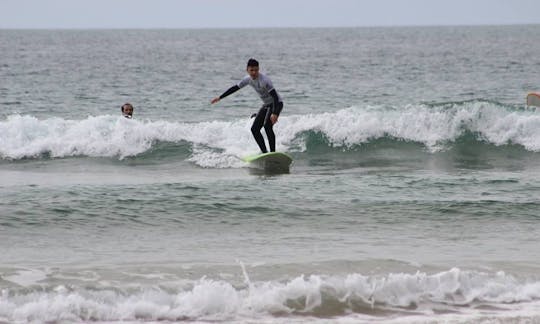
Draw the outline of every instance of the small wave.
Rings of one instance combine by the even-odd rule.
[[[167,287],[163,285],[148,287],[80,287],[70,286],[10,288],[3,289],[0,298],[0,321],[10,321],[24,322],[37,320],[46,322],[67,321],[137,321],[146,320],[159,321],[198,320],[223,321],[253,319],[295,317],[334,318],[360,314],[368,318],[393,318],[397,315],[429,315],[447,313],[484,316],[489,315],[494,316],[509,311],[518,312],[517,316],[539,316],[540,282],[521,280],[501,272],[491,274],[474,271],[465,271],[455,268],[448,271],[432,274],[418,272],[414,274],[398,273],[386,275],[370,276],[355,274],[340,276],[311,275],[298,277],[288,281],[249,282],[246,274],[246,284],[234,285],[226,281],[203,278],[194,282]],[[536,308],[527,308],[534,304]]]
[[[289,141],[297,134],[304,132],[318,132],[323,135],[330,145],[348,148],[385,138],[399,141],[420,143],[433,152],[447,148],[449,143],[453,143],[470,134],[475,134],[476,141],[489,143],[495,145],[517,144],[530,151],[540,151],[540,116],[533,110],[520,110],[487,101],[473,101],[460,103],[447,103],[439,105],[410,105],[403,107],[371,107],[361,108],[353,107],[335,112],[315,115],[293,116],[284,122],[283,128]]]
[[[383,141],[390,141],[398,144],[413,143],[433,152],[443,151],[454,146],[485,144],[497,146],[516,145],[530,152],[540,152],[540,117],[535,110],[518,109],[487,101],[472,101],[434,105],[411,105],[403,107],[353,107],[333,112],[317,114],[283,116],[276,126],[277,150],[302,152],[323,147],[338,148],[348,150]],[[27,158],[58,158],[76,156],[103,157],[141,157],[150,159],[168,154],[175,155],[204,167],[237,167],[243,165],[236,157],[259,151],[250,133],[251,120],[245,119],[234,121],[217,121],[193,123],[158,121],[129,120],[116,116],[105,116],[89,117],[83,120],[67,120],[60,118],[40,120],[31,116],[12,115],[0,123],[0,156],[5,160],[15,160]],[[174,150],[178,145],[182,146],[180,153]],[[184,155],[187,149],[190,157]]]
[[[89,117],[84,120],[66,120],[59,118],[40,120],[32,116],[13,115],[8,117],[6,121],[0,123],[0,156],[5,160],[17,160],[31,158],[60,158],[77,156],[96,157],[115,157],[122,159],[128,157],[155,158],[164,158],[164,155],[183,156],[189,151],[191,158],[198,162],[196,155],[203,156],[199,164],[204,164],[204,158],[208,154],[205,148],[218,151],[222,148],[228,148],[227,155],[232,156],[248,152],[245,147],[239,146],[239,142],[247,142],[250,135],[244,133],[247,124],[243,122],[223,122],[217,121],[202,123],[176,123],[164,121],[150,121],[128,120],[124,118],[115,116],[105,116]]]

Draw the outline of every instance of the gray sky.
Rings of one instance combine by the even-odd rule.
[[[0,28],[174,28],[265,27],[309,27],[370,26],[434,25],[532,24],[540,24],[540,0],[290,0],[104,0],[0,0]]]

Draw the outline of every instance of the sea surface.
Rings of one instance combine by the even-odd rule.
[[[540,323],[540,109],[525,106],[526,93],[540,90],[540,25],[520,26],[297,29],[157,30],[0,30],[0,323],[140,322],[241,323]],[[286,103],[275,129],[278,151],[288,152],[295,160],[288,174],[268,174],[252,169],[239,158],[259,151],[250,133],[251,116],[262,104],[253,89],[245,88],[212,106],[209,101],[244,77],[246,61],[251,57],[258,59]],[[132,120],[121,117],[120,105],[130,101],[136,109]]]

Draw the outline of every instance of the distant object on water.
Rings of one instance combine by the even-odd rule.
[[[540,107],[540,94],[536,93],[529,93],[527,96],[527,106],[533,106]]]

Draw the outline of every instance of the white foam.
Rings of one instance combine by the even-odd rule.
[[[501,272],[494,274],[456,269],[434,274],[419,273],[413,274],[400,273],[374,276],[355,274],[344,276],[327,276],[321,275],[301,276],[286,282],[276,281],[253,282],[245,275],[247,285],[236,287],[226,281],[203,278],[186,287],[186,284],[163,290],[163,283],[153,286],[124,288],[120,287],[92,289],[58,286],[53,289],[26,290],[4,289],[0,297],[0,321],[77,321],[198,320],[223,321],[285,318],[295,314],[315,316],[317,309],[331,308],[338,304],[337,312],[344,318],[382,319],[370,315],[372,307],[389,319],[394,318],[397,310],[401,314],[408,314],[429,319],[437,318],[437,310],[449,311],[453,318],[481,319],[487,316],[496,317],[512,316],[524,318],[540,317],[540,281],[520,280]]]
[[[0,156],[5,159],[20,159],[26,157],[35,157],[46,152],[53,157],[83,156],[102,157],[120,157],[133,156],[148,151],[156,141],[175,142],[185,141],[193,145],[193,154],[189,160],[203,167],[239,167],[243,165],[238,158],[259,151],[250,131],[251,120],[245,119],[234,121],[216,121],[195,123],[131,120],[116,116],[105,116],[89,117],[83,120],[66,120],[59,118],[40,120],[31,116],[12,115],[0,123]],[[366,143],[374,139],[390,136],[397,139],[422,143],[430,150],[435,151],[442,149],[446,143],[456,140],[467,131],[479,134],[482,139],[496,145],[518,144],[531,151],[540,151],[540,116],[533,111],[516,111],[486,102],[470,102],[442,107],[431,107],[420,105],[397,108],[387,107],[354,107],[328,113],[304,115],[283,115],[276,127],[278,151],[288,151],[293,148],[304,150],[306,145],[297,135],[307,131],[321,132],[334,146],[349,146]]]
[[[366,143],[373,139],[389,136],[403,140],[422,143],[434,152],[441,149],[441,144],[459,138],[466,131],[478,133],[487,141],[496,145],[501,145],[510,143],[522,145],[527,149],[533,151],[540,151],[540,116],[533,111],[510,111],[497,105],[485,102],[471,102],[442,107],[430,107],[423,105],[411,105],[401,108],[368,107],[364,108],[353,107],[335,112],[315,115],[293,116],[287,119],[283,117],[280,134],[282,143],[290,143],[298,133],[310,130],[320,131],[335,145],[351,146],[357,144]]]

